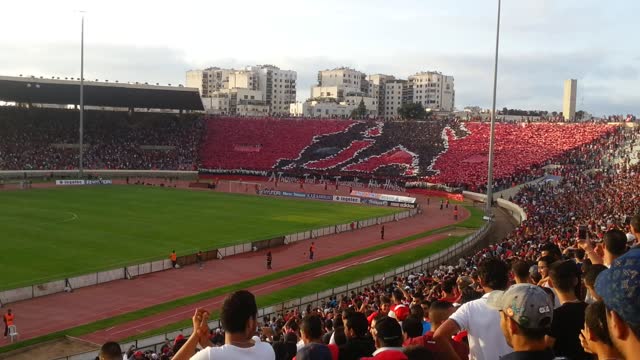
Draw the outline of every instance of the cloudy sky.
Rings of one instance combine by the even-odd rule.
[[[457,108],[473,104],[489,108],[491,98],[497,0],[329,0],[319,1],[297,0],[119,1],[50,1],[22,0],[3,4],[0,16],[0,75],[79,76],[80,9],[85,11],[85,78],[172,84],[184,83],[186,70],[214,66],[239,68],[253,64],[271,64],[298,71],[298,100],[304,100],[320,69],[349,66],[368,73],[384,73],[404,77],[421,70],[438,70],[455,77]],[[563,79],[579,79],[577,107],[597,115],[630,113],[640,114],[640,48],[637,43],[640,0],[503,0],[498,98],[498,107],[561,110]]]

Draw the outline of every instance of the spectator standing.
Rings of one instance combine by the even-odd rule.
[[[506,291],[493,291],[487,300],[487,306],[499,312],[501,330],[508,345],[512,347],[514,351],[499,358],[503,360],[522,360],[526,359],[545,360],[554,360],[554,355],[545,342],[545,335],[553,320],[553,303],[545,291],[539,287],[532,284],[514,284]]]
[[[500,330],[500,319],[499,314],[487,306],[487,300],[492,291],[503,290],[507,287],[509,267],[498,259],[490,258],[483,261],[478,268],[479,281],[485,293],[480,299],[474,300],[461,305],[434,333],[434,338],[439,347],[450,358],[456,358],[456,354],[450,343],[450,338],[461,330],[468,331],[470,359],[481,360],[493,360],[512,352]]]
[[[118,343],[111,341],[104,343],[101,347],[98,358],[101,360],[119,360],[123,359],[122,351],[120,346]]]
[[[173,360],[184,360],[188,359],[199,360],[224,359],[245,360],[275,360],[275,354],[271,345],[253,339],[258,324],[257,319],[257,307],[254,295],[246,290],[242,290],[230,294],[224,301],[220,316],[222,325],[225,331],[225,344],[220,347],[214,347],[208,339],[209,331],[207,324],[209,313],[203,309],[197,309],[193,319],[193,332],[187,341],[173,358]],[[195,354],[195,348],[199,344],[205,348]]]
[[[374,340],[367,335],[368,322],[364,313],[356,312],[348,312],[344,318],[343,316],[344,326],[344,330],[347,340],[346,344],[339,347],[339,360],[355,360],[372,355],[375,350]]]
[[[272,268],[272,252],[270,251],[269,250],[266,256],[267,268],[269,270],[273,269]]]
[[[301,336],[304,346],[298,350],[295,360],[332,360],[332,355],[328,346],[322,343],[322,320],[318,315],[313,314],[304,316],[300,327]]]
[[[407,356],[402,351],[402,343],[403,339],[402,334],[402,330],[399,323],[395,319],[388,317],[384,317],[376,321],[375,328],[375,345],[376,349],[373,353],[373,357],[363,357],[362,360],[374,359],[395,360],[408,360]]]
[[[314,256],[316,248],[314,242],[312,242],[309,248],[309,260],[314,260]]]
[[[598,301],[587,306],[585,314],[585,324],[581,334],[581,342],[585,352],[596,355],[598,359],[623,359],[619,351],[614,348],[607,326],[606,311],[606,307],[602,301]]]
[[[203,267],[204,262],[203,259],[203,254],[201,250],[198,250],[197,255],[196,253],[196,258],[199,268],[202,269]]]
[[[606,316],[609,333],[615,348],[621,353],[624,359],[635,359],[640,353],[640,306],[637,305],[640,298],[640,249],[634,248],[613,262],[610,268],[600,273],[596,281],[595,290],[605,303],[607,312]]]
[[[546,338],[546,343],[553,351],[556,356],[565,356],[572,360],[589,359],[589,355],[585,353],[580,343],[580,335],[584,322],[586,303],[578,299],[576,294],[575,289],[579,282],[579,276],[576,264],[571,260],[565,260],[553,263],[549,270],[549,275],[553,286],[560,302],[561,306],[554,310],[553,315],[553,321]]]
[[[380,233],[381,235],[381,240],[384,240],[385,228],[385,227],[386,226],[382,225]]]

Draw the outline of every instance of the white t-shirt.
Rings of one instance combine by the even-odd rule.
[[[220,347],[207,347],[194,355],[190,360],[251,360],[255,359],[260,360],[275,360],[275,354],[271,345],[263,342],[256,342],[253,347],[246,348],[242,348],[227,344]]]
[[[493,360],[512,352],[512,348],[508,346],[501,330],[499,312],[486,306],[487,299],[489,294],[485,294],[482,298],[468,302],[459,307],[449,318],[454,320],[462,330],[468,330],[469,350],[469,360]]]

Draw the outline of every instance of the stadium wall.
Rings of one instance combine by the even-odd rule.
[[[184,171],[162,170],[102,170],[84,169],[85,176],[114,177],[114,178],[133,177],[140,177],[157,178],[174,177],[182,179],[196,179],[198,175],[198,171]],[[0,179],[33,179],[48,178],[52,177],[57,178],[78,178],[78,170],[17,170],[15,171],[0,171]]]
[[[296,308],[302,312],[309,303],[314,308],[327,301],[329,297],[347,295],[352,291],[358,292],[377,282],[382,282],[386,285],[390,284],[396,276],[408,276],[411,272],[427,270],[433,270],[435,267],[456,261],[476,247],[477,243],[485,237],[491,229],[492,222],[486,222],[482,227],[459,243],[424,259],[400,267],[392,271],[374,275],[353,283],[300,298],[291,300],[274,305],[258,309],[258,317],[268,316],[272,317],[284,311]],[[158,353],[167,340],[172,340],[180,334],[188,337],[193,329],[189,327],[160,335],[120,344],[123,349],[127,349],[132,346],[141,351],[152,350]],[[92,360],[98,354],[98,350],[60,358],[54,360]],[[518,212],[521,219],[526,219],[526,213],[516,204],[505,201],[498,205],[508,210],[512,209]],[[486,195],[475,193],[465,192],[465,199],[481,201],[486,200]],[[216,319],[209,322],[209,328],[216,328],[220,325],[220,321]]]
[[[10,303],[33,298],[95,285],[116,280],[128,279],[145,274],[172,269],[172,262],[168,259],[161,259],[138,264],[129,265],[113,269],[81,275],[23,287],[0,291],[0,306]],[[222,248],[209,250],[203,253],[203,261],[223,258],[266,248],[289,244],[308,239],[312,239],[340,232],[351,230],[352,223],[346,223],[287,235],[275,238],[234,245]],[[419,212],[416,208],[406,211],[386,216],[364,220],[354,223],[354,228],[362,228],[400,220],[414,216]],[[188,254],[177,258],[178,265],[183,266],[198,262],[195,254]]]

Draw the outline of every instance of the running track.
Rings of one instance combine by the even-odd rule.
[[[10,304],[16,316],[16,323],[19,327],[22,340],[44,335],[151,306],[219,287],[258,277],[265,274],[265,250],[208,262],[203,270],[194,265],[180,269],[149,274],[130,280],[121,280],[77,290],[73,293],[61,293]],[[81,338],[100,344],[108,340],[118,340],[190,317],[194,307],[218,308],[224,296],[189,305],[86,335]],[[307,280],[360,263],[403,251],[407,249],[441,239],[445,235],[435,235],[408,243],[378,251],[253,287],[248,289],[258,295],[265,294],[301,283]],[[380,244],[380,227],[374,226],[368,228],[314,239],[317,247],[316,259],[322,259]],[[412,218],[385,225],[385,240],[396,240],[420,232],[445,226],[454,222],[451,208],[440,211],[435,198],[429,207],[423,202],[423,213]],[[274,270],[279,271],[299,266],[309,261],[304,255],[311,240],[306,240],[287,246],[272,249]],[[460,207],[461,221],[469,216],[468,211]],[[280,184],[283,188],[288,184]]]

